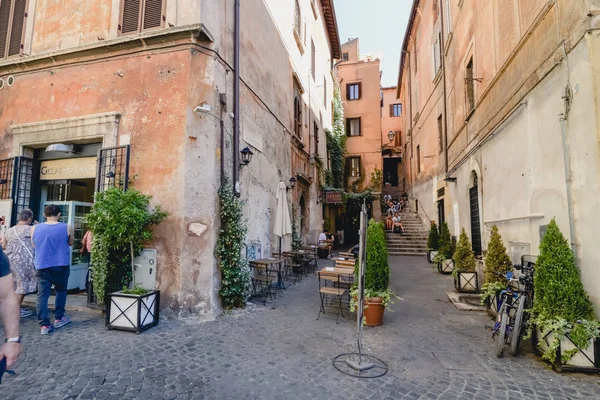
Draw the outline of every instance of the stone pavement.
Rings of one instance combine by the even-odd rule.
[[[106,331],[100,316],[72,312],[73,323],[49,336],[41,336],[35,319],[28,319],[23,323],[24,355],[16,366],[17,375],[6,379],[0,390],[1,399],[341,399],[600,399],[600,387],[598,377],[576,374],[556,374],[530,355],[497,359],[494,354],[494,343],[485,327],[491,321],[482,313],[460,312],[450,303],[445,293],[453,290],[452,279],[434,272],[422,257],[391,257],[392,288],[402,297],[393,307],[393,312],[385,311],[385,326],[364,329],[364,351],[381,358],[389,364],[389,374],[377,379],[355,379],[342,374],[333,368],[332,360],[336,355],[355,350],[355,322],[350,318],[341,319],[339,324],[330,319],[316,320],[319,305],[316,277],[311,276],[268,303],[222,317],[218,321],[198,324],[181,321],[161,321],[160,325],[140,335],[124,332]]]

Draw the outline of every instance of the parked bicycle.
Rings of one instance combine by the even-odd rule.
[[[492,337],[496,339],[496,355],[502,358],[506,346],[509,345],[511,355],[516,356],[518,353],[521,340],[525,332],[529,314],[525,312],[525,309],[530,309],[533,303],[533,263],[524,259],[529,256],[522,256],[522,265],[515,265],[515,269],[523,271],[519,278],[515,278],[513,272],[506,273],[507,287],[501,291],[498,303],[496,322],[492,330],[493,332]],[[525,287],[523,291],[513,286],[518,283]]]

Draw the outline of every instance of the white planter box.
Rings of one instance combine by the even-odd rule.
[[[455,286],[457,291],[461,293],[475,293],[479,292],[478,276],[477,272],[459,272],[455,280]]]
[[[451,274],[454,268],[454,261],[451,259],[447,259],[438,263],[438,271],[443,274]]]
[[[593,339],[589,341],[587,348],[578,348],[571,340],[568,332],[560,343],[557,353],[557,358],[555,361],[555,366],[558,370],[588,372],[598,372],[600,367],[598,357],[596,357],[598,341]],[[554,339],[554,334],[550,332],[544,334],[540,330],[536,328],[534,338],[534,344],[539,353],[543,353],[547,349]],[[563,363],[561,354],[574,349],[578,350],[570,359]]]
[[[438,251],[436,250],[428,250],[427,255],[427,260],[429,263],[433,263],[433,259],[435,258],[438,253]]]
[[[151,291],[143,295],[125,294],[117,292],[108,295],[106,315],[106,325],[107,329],[125,330],[140,333],[158,324],[159,320],[160,291]]]

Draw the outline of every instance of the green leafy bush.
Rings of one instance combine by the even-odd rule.
[[[435,222],[432,222],[428,238],[427,245],[428,249],[436,251],[440,249],[440,243],[439,245],[440,239],[439,230]]]
[[[453,249],[452,240],[447,223],[443,222],[441,225],[440,235],[439,248],[439,254],[443,255],[446,259],[450,259],[453,254]]]
[[[246,300],[250,284],[250,273],[247,262],[242,256],[242,248],[247,229],[243,216],[243,210],[242,203],[238,197],[233,194],[232,186],[227,181],[219,190],[221,227],[217,244],[217,255],[219,260],[221,272],[221,288],[219,292],[224,309],[243,308],[246,304]]]
[[[540,243],[540,254],[537,259],[534,276],[535,298],[533,309],[534,315],[532,323],[544,332],[552,331],[554,339],[543,355],[544,360],[554,361],[560,341],[568,333],[574,344],[583,349],[587,348],[589,340],[598,336],[600,332],[598,321],[594,321],[594,313],[593,306],[582,284],[572,251],[567,240],[563,236],[555,220],[553,219]],[[573,351],[562,354],[564,363],[569,360],[577,351]]]
[[[387,290],[389,285],[389,268],[386,235],[383,224],[379,223],[374,220],[370,220],[367,229],[366,258],[365,283],[365,288],[377,292],[382,292]]]
[[[118,188],[111,188],[103,192],[96,193],[95,201],[91,211],[87,216],[88,225],[93,234],[93,242],[91,258],[93,288],[99,304],[103,304],[107,293],[117,291],[124,286],[135,285],[132,262],[133,258],[139,256],[144,244],[152,240],[153,236],[152,225],[158,224],[167,217],[167,213],[162,210],[160,206],[150,207],[151,196],[144,195],[135,190],[122,191]]]
[[[507,272],[512,271],[513,268],[511,260],[506,251],[506,249],[496,225],[493,225],[491,231],[491,235],[485,260],[485,267],[484,274],[486,283],[492,283],[497,282],[506,285],[506,281],[505,276]]]
[[[458,276],[459,272],[475,272],[475,258],[470,241],[464,228],[462,228],[459,240],[457,244],[456,249],[453,256],[454,263],[454,267],[452,272],[453,276]]]

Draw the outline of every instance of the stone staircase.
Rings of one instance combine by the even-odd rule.
[[[387,238],[388,252],[389,256],[415,256],[426,255],[427,249],[427,240],[429,232],[425,229],[418,216],[412,212],[404,212],[406,213],[401,213],[402,221],[405,230],[404,234],[387,233]]]

